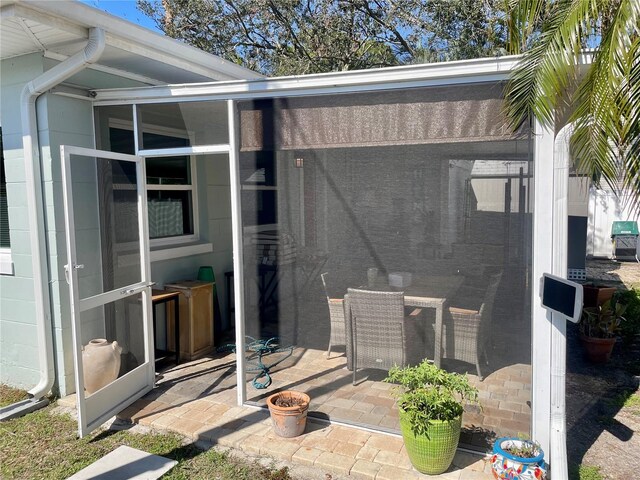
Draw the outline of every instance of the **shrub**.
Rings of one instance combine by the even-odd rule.
[[[631,341],[636,335],[640,334],[640,290],[633,288],[629,290],[618,290],[614,296],[615,301],[625,306],[625,320],[620,323],[620,332],[623,338],[627,341]]]
[[[478,390],[470,384],[466,375],[448,372],[435,366],[432,361],[425,360],[417,366],[395,367],[391,369],[385,381],[398,384],[398,388],[394,392],[399,406],[407,415],[414,435],[428,435],[429,424],[431,420],[451,421],[462,415],[465,401],[477,404]]]

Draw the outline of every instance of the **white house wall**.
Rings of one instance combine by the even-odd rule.
[[[20,94],[25,84],[58,63],[37,53],[3,60],[1,66],[1,94],[3,138],[7,181],[11,250],[14,275],[0,275],[0,382],[26,389],[33,387],[39,381],[38,347],[36,335],[34,293],[29,235],[20,109]],[[94,148],[93,107],[91,101],[48,93],[40,97],[37,102],[38,123],[42,165],[43,195],[45,206],[47,244],[49,260],[48,266],[52,307],[52,317],[57,374],[56,388],[62,396],[74,391],[71,329],[68,291],[64,276],[64,266],[66,262],[61,176],[60,145],[73,145]],[[67,83],[91,88],[111,86],[115,87],[140,86],[141,83],[96,71],[84,71],[70,78]]]
[[[596,189],[592,187],[589,193],[588,214],[587,256],[594,257],[599,257],[612,258],[613,252],[611,237],[611,229],[613,221],[636,221],[640,223],[640,212],[632,212],[628,202],[628,194],[618,199],[610,189]]]
[[[589,190],[590,180],[586,177],[570,177],[568,187],[568,212],[569,216],[573,216],[588,217]]]
[[[43,73],[43,67],[41,55],[33,54],[1,61],[0,78],[2,87],[0,91],[1,119],[7,188],[8,211],[10,227],[11,257],[14,269],[14,275],[0,275],[0,382],[28,389],[39,382],[38,348],[36,330],[34,292],[29,235],[28,216],[20,111],[20,93],[25,83],[32,78]],[[42,116],[46,111],[43,102],[38,102],[38,113]]]

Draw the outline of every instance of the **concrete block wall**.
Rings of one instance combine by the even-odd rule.
[[[7,189],[8,212],[10,229],[11,257],[14,268],[14,275],[0,275],[0,382],[28,389],[39,382],[39,364],[33,280],[27,204],[20,109],[20,96],[24,83],[44,72],[42,55],[36,54],[24,56],[3,60],[0,66],[0,80],[2,87],[0,91],[1,118]],[[37,106],[39,115],[46,115],[46,104],[40,101]]]
[[[62,183],[62,169],[60,150],[60,145],[71,145],[89,148],[94,148],[94,142],[92,105],[89,101],[49,94],[46,96],[48,120],[46,135],[41,135],[44,202],[46,206],[46,233],[49,240],[49,269],[55,356],[57,375],[57,385],[61,394],[67,394],[74,391],[74,373],[69,293],[64,273],[64,266],[67,262]]]
[[[53,60],[46,59],[39,53],[2,60],[0,72],[1,119],[5,165],[12,263],[14,267],[14,275],[0,275],[0,382],[27,390],[39,382],[39,346],[37,342],[33,279],[22,139],[20,95],[25,84],[56,64]],[[43,200],[45,205],[45,220],[56,371],[55,393],[64,395],[74,392],[72,342],[69,297],[64,275],[66,252],[61,175],[60,144],[94,147],[93,107],[91,101],[45,93],[36,101],[40,145]],[[139,82],[92,70],[86,70],[67,80],[70,84],[95,88],[142,86]]]

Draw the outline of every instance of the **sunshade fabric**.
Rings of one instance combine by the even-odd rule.
[[[282,98],[243,102],[239,103],[241,134],[241,151],[247,151],[372,146],[382,146],[501,140],[520,137],[524,134],[523,130],[514,133],[506,126],[502,110],[504,85],[500,83],[483,83],[452,86],[417,88],[342,95]]]

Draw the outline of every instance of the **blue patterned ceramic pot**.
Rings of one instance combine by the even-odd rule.
[[[538,446],[535,457],[528,458],[516,456],[508,451],[512,447],[518,447],[531,442],[516,438],[504,437],[495,440],[491,462],[493,475],[496,479],[513,480],[542,480],[546,479],[546,473],[544,461],[544,452]]]

